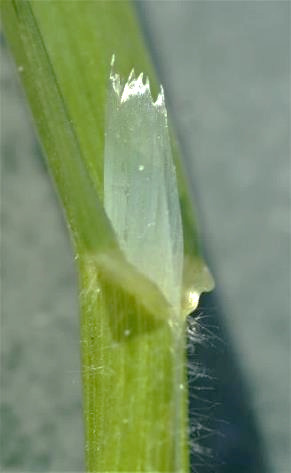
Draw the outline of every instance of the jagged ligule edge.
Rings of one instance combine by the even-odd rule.
[[[155,101],[154,100],[151,93],[150,86],[149,78],[147,75],[144,82],[144,74],[142,71],[136,79],[135,72],[133,67],[131,71],[126,82],[122,83],[120,76],[120,74],[116,73],[114,69],[115,63],[115,56],[113,53],[111,61],[111,67],[110,78],[112,85],[113,89],[120,100],[121,104],[127,101],[131,96],[144,95],[148,94],[151,98],[152,105],[157,108],[162,112],[167,120],[167,112],[165,104],[165,100],[164,89],[160,83],[160,91]]]

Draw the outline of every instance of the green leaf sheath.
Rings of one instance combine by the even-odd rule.
[[[158,289],[124,261],[118,242],[103,206],[103,169],[105,114],[111,56],[115,54],[116,68],[122,77],[127,78],[132,68],[149,76],[153,96],[157,94],[158,86],[150,59],[145,47],[132,4],[124,1],[66,0],[1,0],[1,7],[4,32],[16,62],[54,182],[65,212],[75,250],[80,280],[81,326],[86,462],[88,472],[188,472],[187,393],[185,370],[184,323],[182,318],[169,322],[166,304]],[[194,307],[192,303],[193,295],[212,288],[212,279],[200,255],[196,226],[176,143],[172,136],[172,145],[176,163],[184,242],[184,291],[185,313]]]
[[[141,472],[188,472],[187,435],[187,418],[186,414],[187,396],[184,368],[185,367],[182,328],[180,323],[180,335],[177,344],[177,335],[166,321],[157,320],[134,297],[127,294],[102,273],[97,278],[95,262],[86,261],[81,272],[82,284],[81,299],[86,320],[83,324],[82,337],[83,354],[84,404],[87,433],[86,447],[88,471]],[[96,305],[99,309],[96,318]]]

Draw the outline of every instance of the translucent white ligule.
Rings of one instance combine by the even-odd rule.
[[[105,141],[104,172],[104,201],[105,209],[117,236],[120,246],[129,262],[140,272],[157,285],[173,308],[180,312],[183,259],[183,240],[181,216],[176,180],[176,174],[171,149],[164,95],[162,87],[156,101],[152,99],[148,77],[144,82],[142,73],[136,79],[133,70],[126,83],[122,84],[119,74],[113,72],[113,63],[109,84]]]

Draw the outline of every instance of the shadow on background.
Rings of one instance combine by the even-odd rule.
[[[215,292],[202,295],[199,307],[188,319],[188,376],[190,396],[190,417],[191,465],[193,473],[265,473],[269,471],[266,464],[264,451],[256,425],[256,420],[248,399],[248,392],[240,371],[238,363],[232,350],[231,341],[224,325],[216,294]]]

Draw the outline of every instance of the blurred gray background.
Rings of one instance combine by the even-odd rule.
[[[289,96],[289,1],[151,1],[138,3],[138,10],[152,49],[186,159],[186,166],[197,205],[208,260],[215,277],[226,326],[250,395],[250,400],[273,473],[290,473],[290,315],[289,296],[290,278],[289,249],[290,227]],[[42,158],[14,65],[2,39],[1,46],[1,135],[2,172],[1,187],[2,233],[1,410],[2,436],[1,471],[81,472],[83,465],[83,432],[81,409],[77,285],[72,254],[63,218]]]

